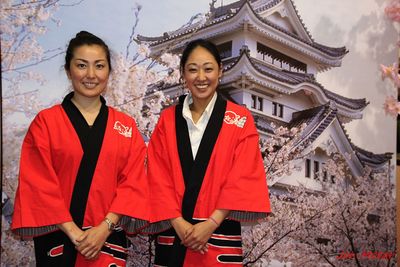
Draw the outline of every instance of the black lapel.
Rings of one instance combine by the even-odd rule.
[[[194,223],[192,218],[197,200],[212,152],[222,126],[226,109],[227,102],[218,94],[214,108],[205,130],[194,163],[192,154],[190,140],[186,121],[182,115],[183,102],[182,99],[176,108],[175,114],[176,122],[176,132],[178,149],[185,185],[185,190],[182,203],[182,214],[185,220]],[[180,244],[181,241],[176,234],[173,249],[173,254],[170,259],[169,266],[183,266],[184,259],[186,252],[186,247]]]
[[[185,191],[183,199],[182,210],[183,216],[186,220],[191,221],[199,192],[209,163],[214,146],[217,140],[224,118],[227,102],[218,94],[214,108],[205,130],[192,168],[189,176],[184,176],[185,182]]]
[[[98,159],[100,153],[107,124],[108,114],[108,109],[105,104],[105,100],[101,96],[102,105],[99,113],[92,127],[90,127],[87,123],[82,115],[77,108],[71,101],[73,93],[69,93],[65,98],[62,104],[63,109],[64,109],[76,132],[79,137],[82,147],[84,153],[79,167],[72,195],[70,206],[70,213],[78,227],[82,227],[90,188]],[[75,262],[76,256],[76,251],[71,242],[67,242],[64,247],[64,256],[66,260],[72,263]],[[74,255],[69,255],[71,248]]]
[[[185,119],[182,115],[184,96],[180,96],[179,103],[176,107],[175,111],[176,133],[176,139],[178,148],[178,152],[180,160],[183,176],[185,180],[186,185],[186,178],[190,176],[191,171],[193,164],[193,156],[187,123]]]

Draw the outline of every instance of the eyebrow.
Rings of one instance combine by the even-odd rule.
[[[188,63],[187,66],[194,65],[194,66],[198,66],[198,64],[196,63]],[[203,66],[209,64],[216,64],[212,62],[204,62],[206,63],[202,64]]]
[[[74,59],[77,60],[79,60],[84,62],[86,63],[90,62],[88,60],[79,58]],[[99,60],[95,60],[95,64],[96,63],[103,61],[106,61],[106,59],[97,59]]]

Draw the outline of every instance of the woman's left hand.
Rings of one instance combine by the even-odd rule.
[[[87,260],[92,260],[97,258],[100,251],[106,240],[111,233],[109,229],[107,224],[102,222],[98,226],[90,228],[83,233],[77,240],[79,244],[76,248]]]
[[[198,251],[203,253],[207,251],[207,243],[213,233],[216,229],[217,225],[209,220],[208,220],[198,223],[193,226],[193,230],[184,238],[183,243],[185,246],[195,251]]]

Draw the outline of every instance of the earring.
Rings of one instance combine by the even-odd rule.
[[[188,89],[186,87],[186,83],[184,79],[180,78],[181,90],[181,95],[183,95],[187,93]]]

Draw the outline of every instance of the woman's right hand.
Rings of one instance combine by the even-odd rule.
[[[178,217],[170,220],[171,224],[176,232],[181,241],[182,245],[184,243],[186,236],[190,235],[190,234],[193,230],[193,225],[187,221],[182,217]]]
[[[186,239],[191,236],[194,230],[194,226],[183,218],[182,217],[178,217],[170,220],[171,224],[176,232],[181,241],[181,242],[184,246],[188,247],[187,241]],[[201,253],[202,254],[206,253],[208,251],[208,247],[207,245],[197,250],[196,251]]]
[[[68,236],[71,241],[75,246],[79,245],[79,242],[76,240],[85,233],[81,230],[75,223],[71,221],[72,222],[67,222],[56,225],[59,227],[60,231],[61,230]]]

